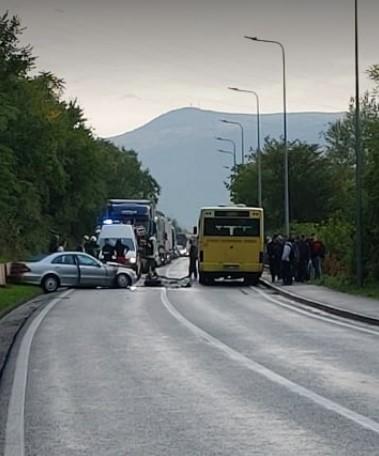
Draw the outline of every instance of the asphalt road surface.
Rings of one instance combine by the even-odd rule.
[[[195,284],[191,289],[138,288],[134,291],[116,290],[75,290],[52,302],[30,322],[9,365],[1,392],[3,396],[3,416],[2,451],[5,456],[85,456],[157,456],[270,455],[341,456],[379,455],[379,332],[374,329],[308,311],[262,289],[222,285],[206,287]],[[188,260],[180,259],[166,270],[167,274],[184,276]]]

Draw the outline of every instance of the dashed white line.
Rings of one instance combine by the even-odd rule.
[[[170,302],[167,295],[167,291],[163,289],[161,295],[162,302],[171,315],[199,338],[204,340],[211,345],[225,353],[229,358],[239,363],[248,369],[285,388],[295,394],[303,397],[322,407],[355,423],[364,428],[379,434],[379,423],[318,394],[282,376],[245,356],[211,335],[184,317]]]

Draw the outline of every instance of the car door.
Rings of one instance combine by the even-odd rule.
[[[106,269],[102,263],[98,261],[94,258],[88,255],[82,254],[77,254],[76,256],[79,268],[80,281],[79,284],[83,287],[104,286],[108,285],[107,280],[107,273]]]
[[[57,274],[60,280],[60,285],[71,287],[78,286],[79,282],[79,270],[78,266],[75,261],[74,255],[70,254],[62,254],[54,258],[51,263],[52,268]]]

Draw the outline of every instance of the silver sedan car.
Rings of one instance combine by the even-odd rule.
[[[53,292],[60,287],[106,287],[127,288],[133,285],[137,280],[136,273],[131,269],[115,263],[104,264],[88,254],[79,252],[59,252],[48,255],[38,261],[20,262],[16,262],[12,264],[10,277],[11,281],[21,283],[40,285],[46,293]]]

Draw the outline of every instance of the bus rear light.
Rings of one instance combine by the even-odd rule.
[[[204,253],[201,249],[199,258],[200,262],[203,262],[204,260]]]
[[[263,263],[263,259],[264,255],[263,252],[260,252],[259,257],[259,263]]]

